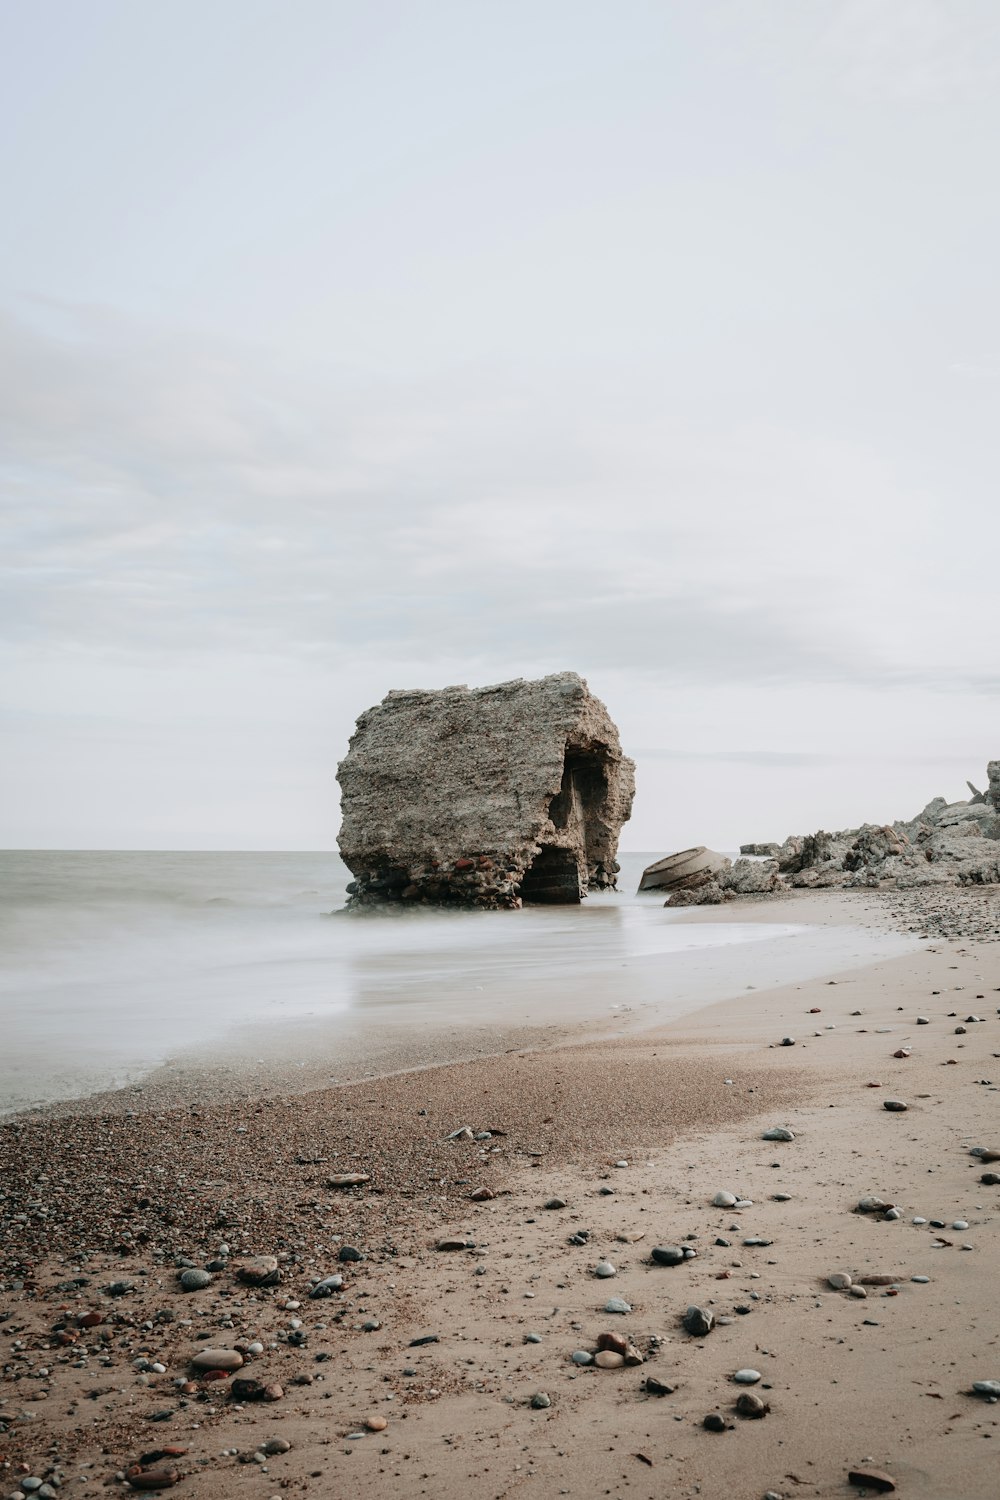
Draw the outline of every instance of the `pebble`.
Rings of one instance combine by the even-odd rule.
[[[617,1314],[626,1315],[632,1312],[632,1305],[623,1299],[618,1297],[611,1297],[605,1304],[603,1310],[610,1314]]]
[[[737,1196],[729,1192],[720,1190],[714,1196],[712,1200],[712,1206],[730,1208],[735,1207],[737,1201]]]
[[[615,1167],[620,1169],[627,1168],[629,1165],[628,1161],[623,1159],[624,1160],[619,1160],[614,1163]]]
[[[616,1369],[625,1366],[625,1356],[613,1350],[601,1350],[594,1357],[594,1364],[601,1369]]]
[[[967,1221],[961,1219],[957,1219],[951,1223],[951,1229],[962,1231],[969,1229],[969,1225]]]
[[[930,1282],[930,1277],[923,1275],[914,1275],[911,1279],[912,1283],[922,1284],[926,1284]]]
[[[991,1399],[1000,1400],[1000,1381],[987,1379],[988,1380],[976,1380],[972,1382],[972,1389],[975,1393],[986,1396]]]
[[[380,1432],[386,1430],[388,1426],[387,1419],[379,1415],[374,1415],[365,1419],[364,1426],[370,1432]]]
[[[289,1440],[280,1437],[268,1440],[263,1446],[262,1451],[267,1455],[272,1456],[286,1453],[290,1451],[292,1446]]]
[[[897,1099],[885,1099],[883,1102],[883,1107],[886,1111],[893,1112],[905,1112],[908,1108],[906,1103]]]
[[[543,1206],[547,1210],[557,1210],[565,1208],[567,1205],[566,1201],[559,1197],[555,1196],[546,1201]]]
[[[930,1024],[929,1017],[919,1016],[916,1019],[916,1024],[921,1025],[926,1025]]]
[[[644,1384],[644,1388],[647,1393],[656,1396],[666,1396],[674,1393],[675,1388],[653,1376],[647,1376]]]
[[[827,1277],[828,1285],[832,1288],[838,1290],[845,1290],[851,1288],[853,1284],[853,1279],[848,1273],[842,1272],[834,1272]]]
[[[768,1141],[774,1141],[789,1142],[794,1141],[795,1137],[793,1132],[786,1127],[773,1127],[764,1132],[761,1138]]]
[[[484,1186],[475,1190],[469,1195],[470,1201],[477,1202],[488,1201],[495,1198],[495,1193],[488,1187]]]
[[[848,1289],[850,1296],[860,1299],[865,1299],[868,1295],[867,1289],[863,1286],[857,1285],[853,1285]]]
[[[603,1260],[598,1262],[594,1269],[594,1275],[599,1278],[606,1279],[617,1275],[617,1270],[610,1262]]]
[[[912,1220],[912,1224],[919,1226],[927,1224],[927,1218],[920,1216],[915,1216]]]
[[[693,1336],[700,1337],[706,1336],[712,1329],[714,1325],[714,1314],[709,1310],[692,1304],[687,1309],[682,1318],[682,1324],[686,1331]]]
[[[626,1337],[616,1332],[605,1332],[598,1336],[597,1345],[599,1350],[608,1350],[619,1353],[624,1356],[628,1352],[629,1344]]]
[[[888,1221],[895,1221],[901,1219],[902,1215],[901,1210],[895,1207],[891,1207],[885,1211],[884,1219]]]
[[[751,1393],[742,1393],[736,1401],[736,1410],[741,1416],[751,1419],[762,1419],[771,1411],[769,1405],[760,1397]]]
[[[540,1344],[543,1342],[542,1338],[538,1333],[530,1332],[524,1336],[524,1342],[532,1344]]]
[[[894,1480],[884,1472],[865,1467],[861,1469],[852,1469],[848,1476],[849,1482],[855,1485],[872,1489],[882,1492],[888,1492],[895,1491],[896,1486]]]
[[[759,1382],[762,1378],[761,1373],[751,1368],[744,1368],[735,1372],[732,1377],[733,1381],[739,1384],[750,1385]]]
[[[474,1248],[474,1243],[456,1238],[445,1238],[437,1242],[436,1249],[444,1252],[459,1251]]]
[[[715,1432],[722,1432],[726,1430],[726,1423],[724,1418],[720,1412],[712,1412],[705,1416],[702,1424],[705,1429]]]
[[[241,1368],[244,1362],[242,1354],[238,1350],[211,1348],[200,1351],[191,1360],[192,1369],[201,1370],[214,1370],[235,1371]]]
[[[530,1402],[531,1407],[535,1409],[548,1409],[551,1405],[551,1399],[548,1393],[543,1391],[538,1391],[532,1396]]]
[[[581,1350],[577,1350],[571,1355],[571,1359],[574,1364],[581,1367],[589,1365],[593,1363],[594,1356],[589,1351]]]
[[[192,1292],[206,1288],[213,1282],[213,1276],[208,1271],[198,1268],[190,1268],[182,1271],[179,1276],[180,1285],[185,1292]]]
[[[789,1036],[787,1036],[782,1038],[780,1045],[783,1047],[795,1046],[795,1039]]]
[[[651,1260],[656,1264],[666,1266],[673,1266],[681,1264],[686,1258],[684,1248],[677,1246],[654,1247],[651,1251]]]
[[[341,1289],[345,1283],[342,1275],[335,1273],[322,1279],[311,1288],[309,1295],[311,1299],[323,1299],[331,1296],[333,1292]]]
[[[355,1247],[350,1245],[343,1245],[338,1252],[338,1260],[343,1263],[362,1261],[364,1257],[361,1251]]]
[[[359,1172],[335,1174],[327,1180],[327,1187],[337,1189],[347,1188],[362,1185],[370,1181],[369,1174]]]
[[[272,1256],[260,1256],[250,1258],[241,1265],[237,1272],[238,1279],[247,1284],[259,1286],[268,1286],[276,1284],[280,1281],[280,1273],[278,1259]]]

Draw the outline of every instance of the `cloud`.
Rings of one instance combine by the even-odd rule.
[[[531,669],[620,670],[677,682],[781,683],[954,681],[955,665],[925,618],[922,587],[935,554],[927,546],[942,518],[931,497],[901,491],[895,476],[862,449],[760,426],[733,427],[720,439],[637,414],[628,389],[610,401],[603,388],[546,389],[489,366],[403,381],[303,361],[284,367],[265,350],[143,330],[108,311],[51,305],[31,322],[7,316],[0,325],[0,458],[5,476],[2,629],[14,640],[104,651],[261,652],[343,661],[463,659],[481,680],[512,659]],[[958,675],[992,681],[992,660],[974,642],[964,648]],[[978,553],[966,561],[971,573],[987,565]]]

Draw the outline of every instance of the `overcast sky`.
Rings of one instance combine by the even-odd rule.
[[[339,822],[335,769],[357,714],[393,687],[483,683],[575,668],[607,703],[638,766],[638,799],[624,847],[658,850],[910,816],[935,793],[957,798],[1000,752],[998,152],[1000,137],[1000,7],[992,0],[239,0],[0,0],[0,447],[3,529],[0,843],[20,847],[332,848]]]

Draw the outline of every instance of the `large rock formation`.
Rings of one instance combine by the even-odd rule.
[[[341,855],[356,878],[348,888],[350,905],[426,902],[510,908],[525,902],[579,902],[589,890],[615,887],[619,830],[629,816],[634,792],[634,763],[622,754],[618,733],[605,708],[576,673],[565,672],[534,681],[517,680],[471,691],[465,685],[436,691],[395,691],[359,717],[348,754],[337,769],[342,791]]]

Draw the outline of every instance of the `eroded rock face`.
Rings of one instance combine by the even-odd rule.
[[[604,707],[577,674],[566,672],[533,681],[517,680],[473,691],[463,686],[434,691],[396,691],[361,716],[338,774],[342,790],[341,855],[356,878],[349,887],[349,905],[428,902],[495,908],[530,902],[577,902],[591,890],[616,886],[618,833],[630,814],[634,790],[634,763],[622,754],[617,730]]]

